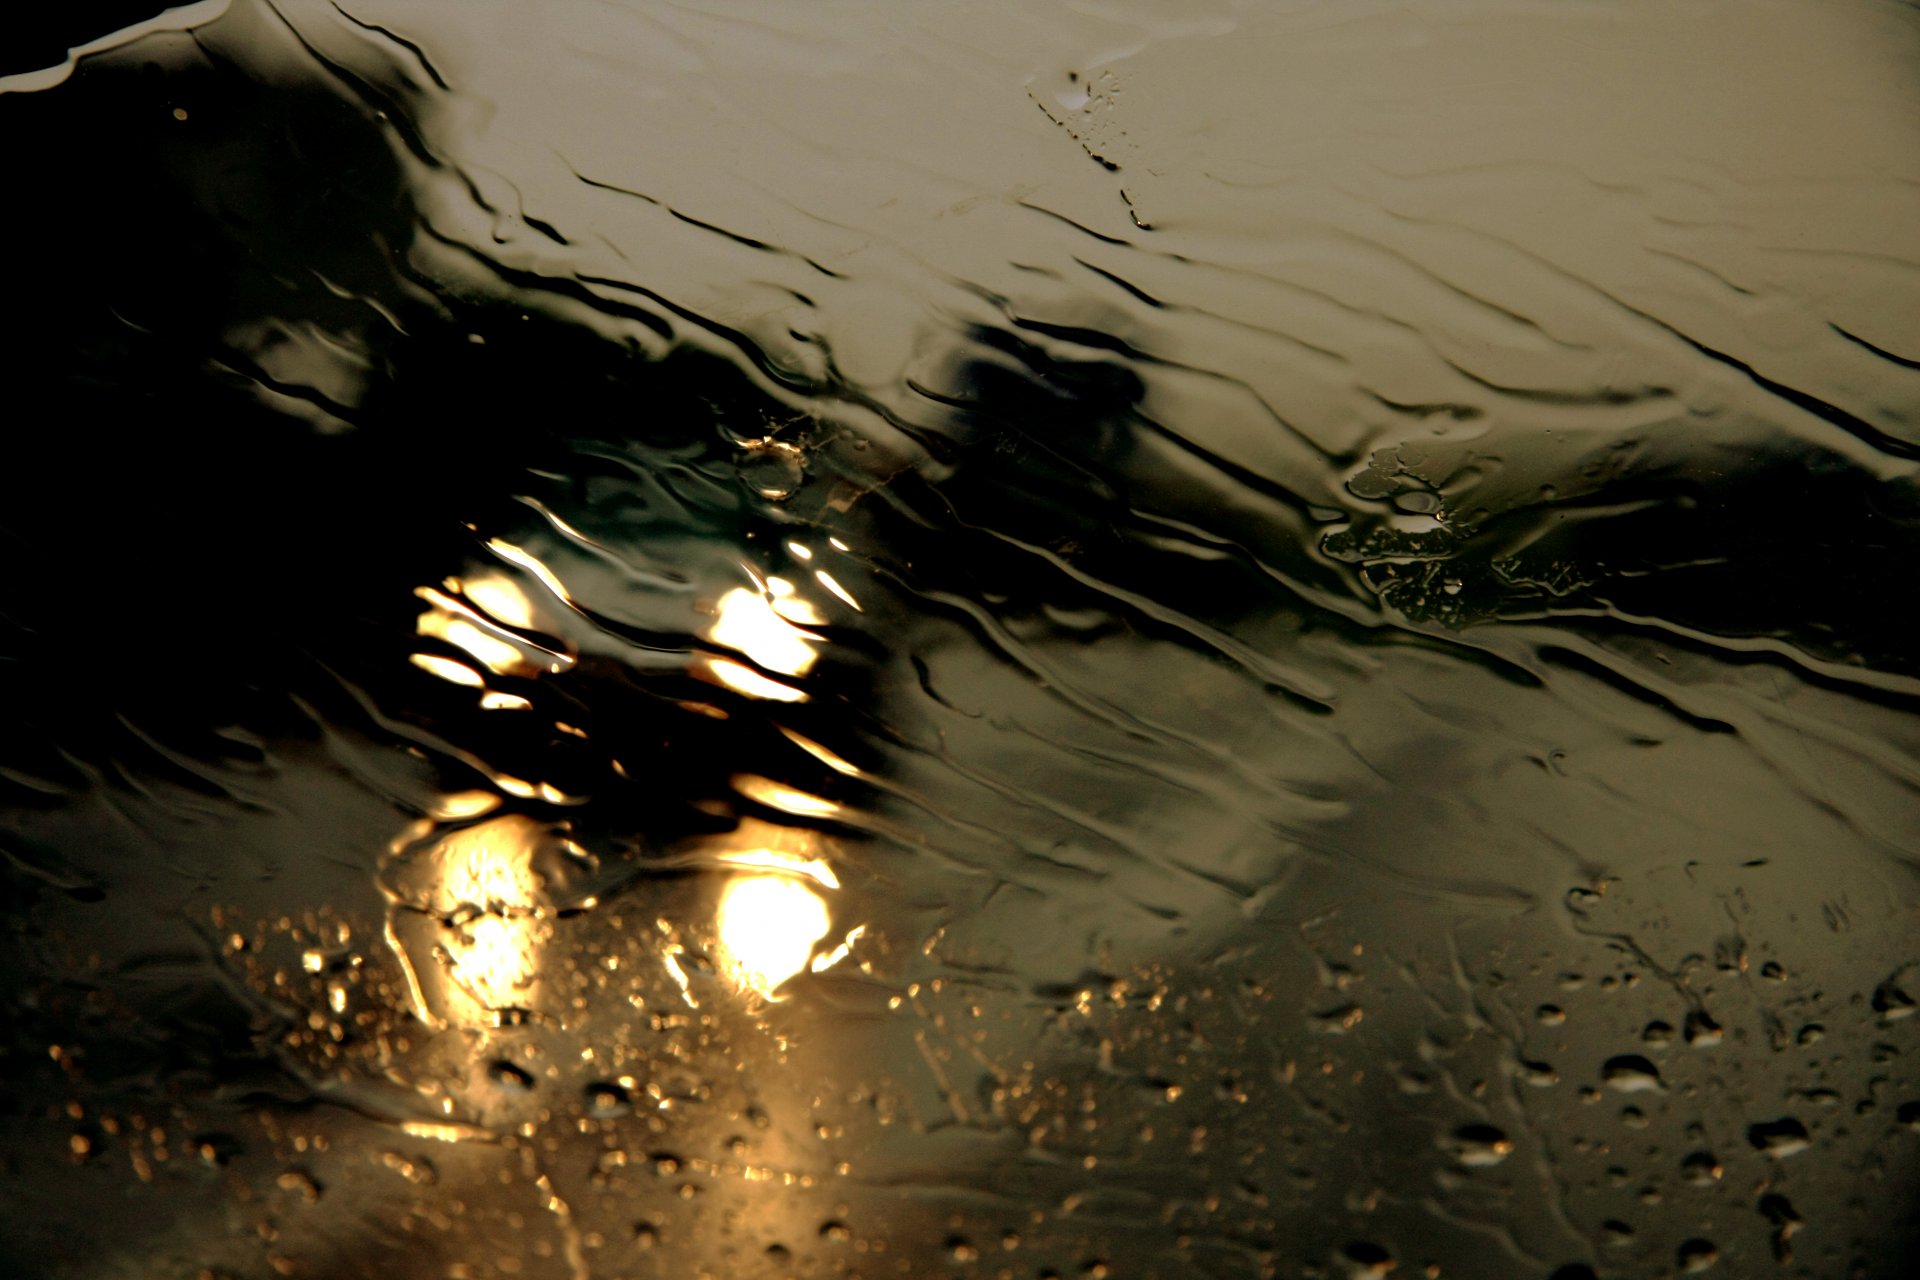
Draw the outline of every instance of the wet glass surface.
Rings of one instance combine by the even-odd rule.
[[[1904,597],[1920,542],[1920,12],[1883,0],[889,3],[213,0],[63,32],[84,57],[8,56],[0,94],[11,290],[0,494],[0,1273],[20,1277],[443,1280],[815,1277],[1909,1277],[1920,1173],[1920,661]]]

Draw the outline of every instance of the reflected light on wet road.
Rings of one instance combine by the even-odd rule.
[[[781,876],[756,874],[737,877],[724,888],[715,921],[727,972],[743,990],[774,1000],[777,987],[806,968],[816,943],[827,934],[830,924],[828,908],[820,894],[802,880]]]
[[[503,1010],[525,1007],[534,995],[545,926],[532,858],[540,833],[537,826],[521,816],[507,815],[456,831],[405,859],[400,871],[405,899],[391,926],[395,953],[405,970],[418,1012],[426,1022],[471,1027],[494,1025]],[[418,873],[428,878],[416,887],[404,885]]]

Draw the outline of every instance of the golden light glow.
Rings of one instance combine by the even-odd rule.
[[[388,939],[403,967],[416,1012],[431,1025],[478,1026],[494,1025],[503,1010],[529,1006],[538,994],[540,961],[550,927],[533,861],[536,850],[550,837],[544,827],[521,815],[503,815],[454,831],[414,852],[389,873],[399,903],[409,908],[389,918]]]
[[[482,1129],[463,1124],[414,1121],[402,1121],[401,1129],[410,1136],[448,1143],[479,1140],[488,1141],[493,1140],[493,1135]]]
[[[766,579],[765,589],[735,588],[723,594],[715,604],[708,639],[745,655],[761,668],[790,676],[803,676],[817,661],[816,646],[823,638],[802,628],[824,621],[813,604],[795,595],[792,583],[778,577]],[[744,695],[775,701],[798,702],[806,700],[807,695],[744,664],[722,658],[706,657],[697,662],[695,670]]]
[[[454,576],[445,580],[446,592],[430,587],[416,587],[414,594],[430,606],[416,621],[416,634],[439,638],[467,653],[484,668],[496,674],[528,676],[557,669],[573,661],[569,655],[557,654],[517,635],[508,628],[533,626],[533,606],[516,582],[500,574],[485,574],[466,580]],[[457,592],[466,597],[466,602],[446,593]]]
[[[530,860],[532,829],[524,819],[507,818],[454,832],[439,845],[442,873],[441,892],[454,903],[487,911],[532,911],[537,906]]]
[[[844,776],[861,777],[861,769],[821,744],[785,726],[777,726],[782,734],[822,763]]]
[[[534,623],[531,603],[517,583],[504,575],[484,574],[465,580],[461,587],[463,594],[479,609],[506,626],[518,628],[531,628]]]
[[[719,683],[747,696],[771,701],[792,702],[805,702],[808,695],[802,691],[769,678],[742,664],[727,659],[706,657],[699,664],[699,669]]]
[[[778,987],[801,971],[821,972],[845,958],[866,927],[855,927],[831,950],[820,949],[831,928],[831,915],[825,893],[840,889],[840,881],[826,860],[777,847],[797,842],[805,849],[817,836],[752,822],[741,831],[770,836],[767,842],[707,855],[727,867],[740,869],[722,888],[715,919],[719,970],[743,995],[778,1002]]]
[[[809,967],[811,972],[820,973],[838,963],[849,955],[854,945],[866,932],[866,925],[860,925],[849,931],[842,942],[831,952],[824,952],[815,956]]]
[[[796,816],[809,817],[832,817],[841,813],[841,806],[834,802],[757,775],[736,775],[732,780],[734,787],[743,795],[757,802]]]
[[[443,892],[458,904],[478,911],[451,930],[443,943],[455,982],[488,1013],[522,1004],[538,973],[533,921],[538,905],[532,868],[530,831],[520,825],[496,821],[455,834],[447,841]]]
[[[789,580],[776,576],[765,579],[769,607],[783,619],[796,626],[816,626],[825,624],[826,618],[813,603],[796,594],[796,588]]]
[[[572,796],[545,782],[533,783],[502,773],[494,773],[489,775],[494,784],[507,794],[524,799],[539,798],[549,803],[559,805],[569,805],[581,803],[580,798]]]
[[[733,878],[724,889],[715,921],[725,970],[742,990],[772,1000],[779,985],[807,967],[816,943],[827,934],[831,923],[827,905],[821,895],[801,879],[773,874],[751,874]]]
[[[749,588],[736,588],[725,593],[717,602],[709,637],[716,644],[741,652],[763,668],[793,676],[805,675],[818,658],[813,645],[821,639],[795,626],[792,616],[807,617],[807,612],[788,600],[777,601],[786,608],[776,610],[775,599]],[[772,583],[788,584],[775,578]]]
[[[461,663],[438,655],[416,653],[409,656],[411,663],[442,679],[458,685],[479,688],[484,687],[484,680],[477,672]]]
[[[419,618],[416,628],[419,634],[436,636],[466,652],[483,666],[497,674],[527,674],[536,669],[513,644],[499,638],[468,619],[430,610]]]
[[[537,976],[526,921],[510,917],[487,914],[474,918],[461,927],[448,949],[457,972],[456,979],[489,1012],[524,1004],[523,994]]]
[[[678,959],[683,950],[676,944],[671,944],[662,953],[662,964],[679,989],[683,999],[690,1008],[699,1008],[698,1002],[692,992],[689,979]]]
[[[814,575],[821,585],[856,611],[863,611],[855,598],[830,574],[825,570],[817,570]]]
[[[471,790],[443,795],[432,804],[431,812],[435,818],[443,820],[456,820],[479,816],[498,807],[501,802],[498,796],[486,791]]]

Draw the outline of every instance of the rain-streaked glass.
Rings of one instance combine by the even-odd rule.
[[[63,26],[64,62],[21,40],[0,64],[0,220],[9,248],[0,529],[0,1274],[31,1280],[749,1280],[768,1278],[1563,1280],[1694,1275],[1906,1280],[1920,1265],[1920,655],[1904,600],[1920,543],[1920,10],[1895,0],[822,0],[203,0]]]

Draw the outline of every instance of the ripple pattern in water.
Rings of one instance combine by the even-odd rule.
[[[619,1280],[630,1277],[1907,1277],[1918,1260],[1920,659],[1900,600],[1920,543],[1920,17],[1892,0],[1048,3],[208,0],[21,35],[0,70],[12,265],[0,591],[0,1271],[21,1276]]]

